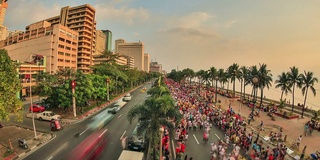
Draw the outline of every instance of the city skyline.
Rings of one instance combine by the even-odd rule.
[[[146,47],[146,52],[150,53],[151,61],[158,60],[166,70],[190,68],[195,70],[208,69],[213,66],[217,68],[226,68],[233,63],[237,63],[241,66],[259,65],[259,63],[266,63],[275,77],[283,71],[289,71],[289,67],[296,66],[302,71],[313,71],[318,78],[320,74],[320,66],[316,60],[320,58],[320,47],[316,44],[320,39],[320,22],[317,21],[317,17],[320,13],[318,9],[320,2],[315,0],[304,2],[296,0],[292,1],[258,1],[253,3],[249,1],[221,1],[201,0],[196,2],[192,1],[173,1],[150,2],[138,0],[122,1],[117,0],[105,2],[101,0],[87,1],[54,1],[56,2],[35,0],[30,1],[18,0],[8,2],[9,6],[7,10],[4,24],[10,30],[24,30],[25,26],[33,23],[59,14],[61,8],[67,6],[71,7],[88,3],[96,9],[97,30],[109,29],[113,34],[113,41],[120,38],[130,42],[142,41]]]

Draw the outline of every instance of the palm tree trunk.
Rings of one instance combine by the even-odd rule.
[[[261,88],[260,87],[261,92],[260,96],[261,94],[260,101],[260,106],[259,104],[260,108],[261,108],[263,100],[263,89]]]
[[[240,95],[240,100],[244,99],[243,98],[242,87],[243,80],[241,78],[241,82],[240,86],[241,84]]]
[[[233,99],[235,96],[235,79],[233,82]]]
[[[304,114],[305,106],[306,106],[306,102],[308,90],[308,85],[305,91],[306,91],[306,93],[304,99],[304,105],[303,105],[301,118],[303,118]]]
[[[245,84],[243,84],[244,92],[243,90],[244,94],[243,92],[244,99],[247,99],[245,98],[246,94],[245,89]]]
[[[294,93],[295,89],[295,84],[293,84],[293,87],[292,96],[293,94],[292,99],[292,111],[290,112],[293,112],[294,106],[294,95],[295,91]]]
[[[284,90],[283,92],[282,90],[281,94],[280,103],[282,101],[283,97]]]

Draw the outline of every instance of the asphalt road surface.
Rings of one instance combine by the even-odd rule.
[[[49,160],[57,160],[66,159],[70,153],[73,149],[90,135],[95,132],[87,128],[87,126],[94,115],[78,123],[70,125],[66,125],[63,130],[55,132],[56,136],[54,139],[42,147],[25,155],[25,160],[32,160],[36,159]],[[105,135],[108,143],[98,158],[99,159],[107,159],[116,160],[120,155],[123,149],[120,138],[129,136],[133,130],[137,123],[137,119],[131,125],[127,119],[127,114],[131,107],[137,104],[141,104],[145,100],[146,92],[140,92],[141,88],[145,87],[150,88],[150,83],[139,88],[131,93],[132,97],[131,101],[125,104],[115,115],[112,121],[106,125],[100,130],[107,130]],[[37,121],[37,130],[39,126],[43,129],[50,129],[48,123],[50,122],[43,122]],[[31,119],[27,119],[23,122],[27,124],[25,125],[30,125]],[[106,107],[113,107],[114,103]]]

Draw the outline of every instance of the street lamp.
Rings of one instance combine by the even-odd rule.
[[[216,85],[215,86],[215,103],[217,103],[217,84],[219,77],[217,76],[215,76]]]
[[[254,109],[256,101],[256,91],[257,87],[256,86],[259,80],[257,77],[253,77],[252,79],[253,85],[253,91],[254,91],[253,95],[254,93],[253,98],[253,102],[252,113],[252,117],[253,115]]]
[[[31,68],[31,64],[35,64],[44,58],[42,55],[36,55],[30,54],[29,57],[29,61],[26,61],[24,62],[29,64],[29,74],[30,78],[29,83],[29,90],[30,102],[32,117],[33,128],[35,137],[34,138],[34,139],[38,139],[36,131],[35,122],[34,120],[33,107],[32,90],[32,86],[31,85],[32,81]],[[32,58],[33,60],[30,59]]]

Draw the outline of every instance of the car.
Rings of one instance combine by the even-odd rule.
[[[115,114],[120,110],[120,107],[118,106],[114,106],[116,107],[113,107],[109,109],[108,108],[108,113]]]
[[[139,135],[138,134],[138,128],[140,124],[138,123],[137,125],[131,134],[128,138],[128,147],[130,150],[143,151],[145,150],[147,143],[145,135],[145,132],[144,132]]]
[[[45,111],[45,107],[38,104],[32,104],[34,105],[30,106],[29,111],[32,112],[41,112]]]
[[[127,94],[123,97],[123,101],[130,101],[132,97],[130,94],[131,93]]]
[[[36,116],[38,120],[39,119],[41,122],[42,120],[51,121],[53,119],[57,120],[61,120],[61,116],[52,112],[53,111],[44,111],[40,113],[39,112]]]
[[[142,91],[143,93],[147,91],[147,88],[145,87],[141,89],[141,93]]]

